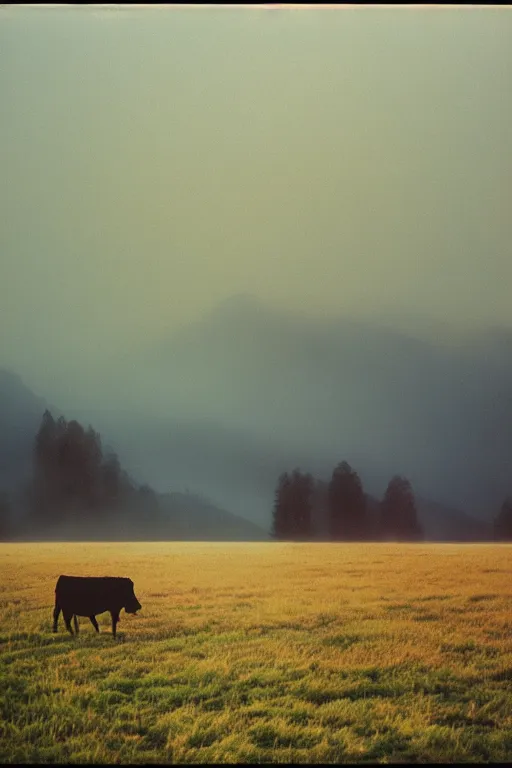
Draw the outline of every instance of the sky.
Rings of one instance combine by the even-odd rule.
[[[509,7],[452,6],[283,8],[178,6],[113,9],[93,6],[0,7],[0,365],[20,373],[43,396],[59,391],[54,382],[72,383],[151,345],[157,338],[195,321],[233,294],[250,293],[278,306],[320,316],[344,313],[359,317],[416,314],[464,326],[512,325],[512,215],[512,13]]]

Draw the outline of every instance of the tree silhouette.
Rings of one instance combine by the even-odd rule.
[[[512,541],[512,497],[509,497],[504,500],[500,511],[494,521],[494,539],[500,541]]]
[[[40,525],[56,524],[72,515],[77,519],[93,522],[108,509],[119,508],[122,502],[136,495],[135,487],[126,472],[122,470],[117,456],[113,453],[103,457],[100,435],[91,427],[86,430],[75,420],[68,422],[61,416],[56,422],[47,409],[35,439],[33,458],[34,469],[30,495],[33,523]],[[150,507],[155,508],[154,499],[149,497],[147,491],[137,498],[151,502]]]
[[[47,409],[43,415],[41,424],[35,438],[33,457],[33,480],[31,490],[31,504],[33,513],[40,522],[47,522],[54,521],[59,518],[62,506],[61,499],[61,472],[62,458],[59,440],[65,433],[65,421],[61,418],[55,421],[51,413]]]
[[[410,482],[406,478],[396,475],[390,480],[381,504],[381,517],[380,526],[381,536],[384,540],[413,541],[423,539],[423,533],[422,528],[418,520],[414,496]]]
[[[291,474],[285,472],[279,477],[275,494],[273,514],[272,537],[281,540],[307,540],[311,538],[312,532],[312,524],[311,517],[314,482],[311,474],[303,473],[296,468]]]
[[[291,521],[291,535],[294,540],[309,540],[312,535],[312,498],[314,487],[314,482],[312,476],[308,473],[302,473],[298,468],[292,472],[290,491]]]
[[[345,460],[334,469],[328,489],[329,515],[331,539],[336,541],[347,540],[363,540],[367,537],[368,531],[366,504],[366,499],[359,476]]]
[[[85,476],[85,499],[89,507],[94,510],[101,507],[103,496],[101,484],[101,468],[103,460],[103,455],[100,435],[90,425],[85,435],[85,442],[87,447],[83,469]]]
[[[101,469],[101,483],[103,494],[103,498],[106,504],[111,505],[115,505],[120,498],[122,486],[121,477],[121,468],[119,460],[116,454],[113,451],[105,460]]]
[[[78,500],[84,501],[86,497],[87,475],[87,447],[83,428],[77,421],[73,420],[67,424],[64,434],[59,442],[60,488],[62,498],[67,502]]]
[[[288,473],[284,471],[279,477],[275,493],[273,513],[273,517],[272,534],[273,538],[280,540],[286,540],[290,535],[290,522],[291,518],[289,493],[290,483],[290,477]]]

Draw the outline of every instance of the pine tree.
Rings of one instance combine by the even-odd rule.
[[[31,505],[32,520],[37,525],[41,524],[46,525],[59,517],[61,504],[60,493],[60,461],[58,439],[62,430],[62,424],[60,420],[56,422],[48,409],[43,414],[40,427],[36,435],[33,454],[33,479],[31,484],[29,496]]]
[[[61,493],[65,503],[82,503],[85,496],[86,477],[87,449],[85,439],[85,433],[81,425],[74,420],[66,424],[66,429],[59,442]]]
[[[290,477],[288,473],[284,471],[280,476],[276,487],[273,514],[272,537],[278,540],[285,540],[289,538],[291,533],[290,524],[291,519],[290,510]]]
[[[312,476],[307,473],[302,473],[299,469],[295,469],[292,474],[290,494],[291,536],[294,540],[299,540],[306,541],[311,539],[312,535],[312,499],[314,487],[314,482]]]
[[[279,478],[276,490],[273,513],[272,537],[279,540],[309,540],[312,535],[312,498],[314,483],[312,476],[297,469],[290,474],[285,471]]]
[[[414,496],[410,482],[405,478],[397,475],[390,480],[381,504],[381,537],[385,540],[408,541],[422,540],[423,536],[423,531],[418,519]]]
[[[104,502],[108,505],[115,505],[120,501],[122,487],[121,468],[119,460],[116,454],[112,452],[107,457],[103,463],[101,468],[102,478],[102,497]]]
[[[100,508],[102,503],[101,470],[103,460],[103,456],[100,435],[90,425],[85,435],[85,440],[87,448],[86,455],[86,460],[84,468],[85,476],[85,492],[87,504],[90,508],[95,509]]]
[[[90,426],[86,431],[76,419],[69,422],[62,416],[56,422],[46,409],[34,443],[33,456],[33,476],[28,491],[28,501],[32,511],[30,523],[38,527],[49,528],[66,522],[85,524],[88,531],[93,531],[102,517],[115,509],[128,513],[130,508],[135,515],[142,507],[147,515],[158,512],[158,501],[154,492],[147,485],[139,492],[127,473],[122,469],[117,455],[111,452],[104,458],[99,434]]]
[[[364,540],[368,534],[368,526],[366,504],[366,499],[359,476],[345,460],[334,469],[328,489],[330,528],[331,539],[337,541],[345,540],[350,541]]]

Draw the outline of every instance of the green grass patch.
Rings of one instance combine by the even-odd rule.
[[[0,545],[0,763],[132,764],[211,763],[443,763],[512,761],[512,630],[508,576],[512,547],[456,545],[192,544],[82,544]],[[118,640],[112,637],[108,615],[100,617],[100,635],[84,619],[79,637],[71,637],[62,626],[56,635],[50,629],[55,576],[61,573],[130,575],[143,608],[136,618],[122,613]]]

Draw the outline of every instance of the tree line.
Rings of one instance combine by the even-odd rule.
[[[48,409],[44,414],[35,442],[33,456],[33,479],[29,488],[30,506],[33,511],[48,521],[58,521],[67,510],[86,511],[91,515],[107,506],[117,506],[133,489],[130,479],[121,469],[118,457],[112,452],[104,457],[100,435],[90,427],[87,431],[75,420],[67,422],[63,416],[55,420]]]
[[[57,527],[63,523],[70,522],[94,529],[113,514],[141,504],[148,513],[156,510],[156,495],[149,486],[137,486],[122,467],[115,452],[103,449],[100,435],[90,426],[87,430],[75,420],[67,421],[63,416],[56,419],[46,409],[34,441],[32,456],[32,472],[23,492],[24,507],[27,513],[23,518],[22,529],[35,533]],[[0,536],[14,526],[8,522],[8,498],[0,493]],[[20,529],[19,523],[13,527]]]
[[[319,498],[318,485],[313,476],[298,469],[282,473],[278,480],[275,492],[271,533],[274,539],[281,540],[307,541],[316,538],[318,533],[320,510],[323,505],[327,514],[327,538],[332,541],[418,541],[424,539],[424,532],[418,517],[415,499],[411,484],[407,478],[399,475],[392,477],[376,510],[371,510],[358,473],[345,460],[334,468],[324,499]],[[507,498],[494,522],[494,539],[499,540],[512,540],[512,500]]]
[[[56,419],[46,409],[34,441],[32,460],[32,475],[25,490],[25,506],[28,512],[23,521],[23,529],[35,532],[57,527],[67,521],[84,523],[93,528],[117,512],[138,515],[143,509],[145,522],[149,523],[158,516],[158,496],[148,485],[138,487],[122,468],[115,452],[103,449],[100,436],[92,427],[85,429],[75,420],[68,421],[63,417]],[[335,467],[325,494],[324,504],[327,521],[327,538],[333,541],[358,541],[379,540],[420,541],[424,535],[418,516],[411,484],[406,478],[397,475],[391,479],[376,512],[371,509],[359,476],[347,462],[343,461]],[[272,534],[275,539],[307,541],[317,536],[319,515],[318,484],[311,474],[295,469],[280,476],[276,487],[273,513]],[[512,499],[507,497],[494,521],[494,539],[512,542]],[[8,495],[0,491],[0,538],[9,538],[13,525]]]

